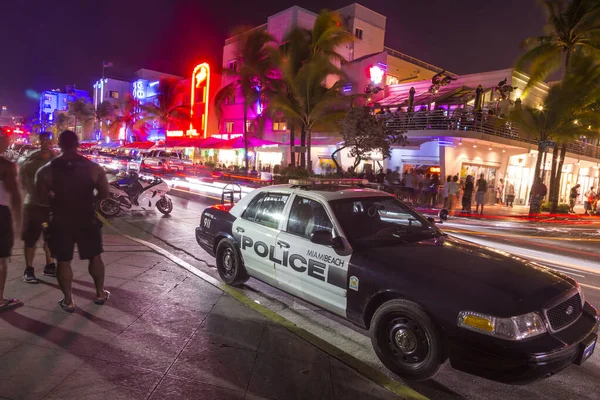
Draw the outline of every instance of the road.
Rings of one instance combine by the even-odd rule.
[[[506,251],[557,269],[577,279],[583,285],[585,296],[596,308],[600,307],[600,246],[600,224],[575,225],[523,223],[454,218],[439,226],[447,233]],[[525,386],[511,386],[485,380],[454,370],[446,363],[434,379],[419,383],[404,383],[431,399],[469,398],[473,399],[542,398],[581,399],[596,399],[600,390],[600,352],[596,352],[582,367],[571,366],[553,377]],[[204,208],[219,202],[216,197],[187,196],[182,192],[173,190],[174,212],[168,217],[155,212],[139,213],[135,215],[123,215],[112,220],[114,226],[129,234],[151,241],[188,260],[204,272],[218,278],[213,258],[200,249],[194,239],[194,229]],[[373,352],[367,332],[350,324],[342,319],[251,278],[245,286],[245,294],[306,330],[350,353],[367,364],[393,377],[380,363]]]

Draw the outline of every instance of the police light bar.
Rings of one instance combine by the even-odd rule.
[[[305,186],[328,185],[356,186],[362,185],[366,185],[370,182],[365,179],[355,179],[350,178],[346,179],[290,179],[289,184],[296,186]]]

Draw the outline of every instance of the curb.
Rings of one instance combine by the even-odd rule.
[[[133,237],[120,231],[98,213],[98,216],[105,226],[109,227],[116,232],[126,238],[143,245],[162,255],[194,275],[219,289],[275,323],[281,326],[347,365],[366,378],[403,399],[410,400],[427,400],[428,398],[409,387],[391,378],[348,353],[300,327],[264,306],[257,303],[236,288],[227,285],[193,266],[184,260],[164,249],[154,244],[138,238]]]

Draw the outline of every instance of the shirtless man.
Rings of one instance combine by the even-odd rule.
[[[0,129],[0,310],[5,310],[17,307],[23,304],[21,300],[15,299],[8,299],[4,297],[4,292],[7,275],[8,259],[12,254],[15,227],[19,226],[21,221],[21,197],[17,182],[17,172],[15,164],[4,158],[3,155],[9,145],[9,140],[4,131]]]
[[[96,199],[108,198],[109,188],[105,172],[100,166],[77,153],[78,137],[74,132],[68,130],[61,133],[58,141],[63,154],[54,159],[39,170],[36,175],[36,187],[40,202],[50,205],[50,220],[48,230],[48,241],[51,252],[57,258],[57,280],[64,296],[58,303],[66,312],[76,311],[72,295],[72,283],[73,275],[71,267],[75,245],[77,245],[80,259],[89,261],[88,270],[94,281],[96,290],[95,303],[101,305],[108,300],[110,293],[104,289],[105,270],[101,255],[103,251],[102,240],[101,222],[97,219],[94,204]],[[99,193],[94,196],[94,189]]]

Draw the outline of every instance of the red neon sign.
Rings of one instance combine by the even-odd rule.
[[[203,63],[196,66],[193,71],[191,81],[191,115],[190,132],[194,132],[193,136],[199,136],[198,132],[203,132],[203,138],[207,137],[208,116],[209,102],[210,78],[210,68],[208,63]],[[202,103],[204,103],[203,111],[202,108]]]

